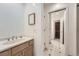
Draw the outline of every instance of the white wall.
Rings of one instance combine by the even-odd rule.
[[[1,3],[0,6],[0,38],[4,38],[13,36],[14,34],[14,36],[22,34],[24,31],[24,6],[23,5],[18,3],[19,4],[13,3]]]
[[[66,17],[65,20],[66,18],[65,22],[65,26],[64,24],[65,28],[65,45],[66,51],[66,55],[76,55],[77,51],[76,53],[76,4],[74,3],[72,4],[45,4],[44,6],[45,10],[44,8],[45,12],[45,16],[46,24],[45,29],[46,27],[46,34],[45,32],[47,47],[50,39],[51,39],[50,36],[50,22],[48,13],[52,11],[58,10],[63,8],[67,8],[66,11],[67,9],[66,13]]]
[[[26,4],[25,13],[25,35],[29,37],[33,37],[34,39],[34,52],[36,56],[42,56],[43,54],[43,47],[44,49],[43,45],[44,41],[43,43],[42,29],[42,25],[43,13],[43,4],[35,4],[29,3],[31,4]],[[35,25],[28,25],[28,15],[32,13],[35,13]]]

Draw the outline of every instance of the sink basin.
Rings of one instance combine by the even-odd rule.
[[[3,45],[10,44],[12,44],[16,42],[14,41],[11,41],[3,43]]]

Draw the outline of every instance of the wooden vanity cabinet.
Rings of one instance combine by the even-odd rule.
[[[10,55],[15,56],[33,56],[33,40],[29,40],[31,41],[28,41],[19,45],[16,46],[6,51],[2,52],[0,52],[0,55],[3,56],[12,56]]]
[[[22,56],[33,56],[33,40],[31,40],[29,41],[24,43],[13,48],[12,49],[12,55],[15,56],[19,56],[17,55]]]

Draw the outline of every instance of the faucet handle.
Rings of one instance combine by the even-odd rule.
[[[10,38],[6,38],[8,39],[9,42],[10,40]]]
[[[19,38],[22,38],[24,36],[19,36]]]

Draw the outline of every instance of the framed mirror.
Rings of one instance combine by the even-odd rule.
[[[30,25],[34,25],[35,23],[35,13],[32,13],[28,15],[28,24]]]

